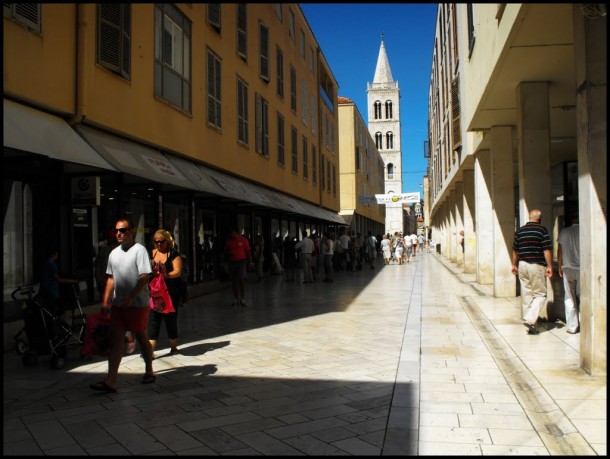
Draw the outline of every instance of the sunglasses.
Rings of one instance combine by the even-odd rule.
[[[118,233],[124,234],[130,230],[130,228],[115,228],[115,232]]]
[[[157,245],[161,244],[167,241],[165,240],[156,240],[153,242]]]

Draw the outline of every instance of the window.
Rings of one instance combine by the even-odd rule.
[[[381,119],[381,102],[379,101],[375,101],[374,104],[374,119]]]
[[[246,83],[238,77],[237,80],[237,119],[238,137],[238,141],[248,146],[249,139],[248,138],[248,87]]]
[[[297,88],[297,83],[296,70],[291,64],[290,69],[290,106],[292,111],[296,113],[297,109],[297,100],[296,95]]]
[[[278,46],[276,49],[276,62],[277,84],[277,94],[282,100],[284,97],[284,79],[283,52]]]
[[[276,3],[275,5],[275,9],[276,15],[280,21],[281,23],[283,19],[282,3]]]
[[[313,75],[315,66],[314,64],[315,60],[314,55],[314,51],[313,47],[310,47],[309,50],[309,68],[311,73],[312,73]]]
[[[335,137],[334,124],[331,123],[331,133],[330,131],[331,137],[331,148],[334,155],[335,152]]]
[[[221,3],[207,3],[207,21],[217,32],[221,31]]]
[[[289,35],[294,42],[295,38],[295,16],[292,10],[289,7]]]
[[[308,99],[306,83],[303,79],[302,84],[302,95],[301,99],[302,107],[302,120],[304,125],[307,125],[308,121],[307,104]]]
[[[467,20],[468,42],[468,48],[469,52],[468,57],[470,58],[472,54],[474,47],[475,41],[474,28],[473,7],[473,3],[467,3]]]
[[[237,4],[237,54],[245,61],[247,61],[247,4]]]
[[[305,36],[303,30],[300,30],[299,37],[299,50],[302,57],[305,58]]]
[[[324,190],[325,188],[325,181],[326,183],[325,175],[326,177],[325,170],[325,159],[324,155],[321,156],[320,169],[320,179],[321,189]]]
[[[277,131],[278,153],[278,164],[285,166],[285,127],[284,118],[278,111],[277,116]]]
[[[312,165],[312,183],[315,184],[317,183],[317,151],[315,145],[312,144],[312,157],[311,155],[312,161],[311,160]]]
[[[330,145],[330,137],[329,133],[330,127],[329,121],[328,114],[326,114],[325,119],[325,141],[326,149],[329,149]]]
[[[332,166],[332,189],[333,195],[337,196],[336,195],[336,168],[334,164]]]
[[[375,140],[376,148],[379,150],[381,150],[383,146],[382,137],[382,133],[380,132],[376,132],[375,135]]]
[[[394,165],[391,163],[390,162],[387,166],[387,179],[389,180],[393,180],[394,178]]]
[[[306,181],[308,178],[308,173],[309,169],[308,160],[308,141],[307,139],[304,135],[302,139],[302,143],[303,157],[302,155],[303,163],[303,177]]]
[[[312,134],[316,134],[317,114],[316,102],[316,98],[315,95],[311,95],[311,130]]]
[[[393,148],[393,133],[391,132],[387,132],[386,135],[386,147],[388,150],[392,150]]]
[[[207,55],[207,123],[220,130],[222,126],[221,119],[221,61],[212,51],[208,50]]]
[[[37,33],[41,32],[41,3],[3,3],[4,18],[5,17],[25,26],[32,31]]]
[[[191,68],[190,64],[191,58],[191,22],[173,4],[155,4],[155,60],[154,93],[171,104],[189,113],[191,112]]]
[[[327,176],[327,189],[330,194],[331,188],[331,166],[330,159],[328,159],[327,162],[327,170],[326,168]]]
[[[270,71],[269,66],[269,29],[263,24],[259,22],[259,74],[262,79],[268,82],[270,77],[269,75]]]
[[[269,135],[268,112],[268,103],[260,94],[256,94],[256,104],[255,111],[256,109],[255,120],[256,144],[256,152],[267,157],[269,156]]]
[[[359,146],[356,146],[355,153],[355,158],[356,170],[360,170],[361,166],[360,159],[360,151]]]
[[[388,100],[385,104],[385,118],[387,119],[391,119],[393,118],[392,111],[392,102]]]
[[[96,29],[97,59],[97,63],[108,70],[126,79],[130,79],[130,61],[131,21],[130,17],[131,9],[131,4],[123,4],[101,3],[97,4],[96,13],[97,25]]]
[[[291,169],[293,173],[298,173],[298,167],[297,138],[298,140],[297,133],[297,129],[293,126],[291,126]]]

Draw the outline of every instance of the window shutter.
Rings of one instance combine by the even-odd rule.
[[[456,77],[451,83],[452,117],[452,127],[453,149],[455,149],[461,145],[461,128],[460,105],[459,78],[460,77]]]
[[[130,5],[126,4],[116,4],[104,3],[98,5],[97,12],[97,25],[98,29],[97,38],[97,59],[99,64],[127,79],[130,75]]]
[[[3,13],[4,17],[15,20],[17,22],[24,25],[34,32],[41,32],[41,3],[4,3]]]
[[[215,89],[215,77],[214,73],[215,67],[214,56],[210,53],[208,53],[208,118],[208,122],[213,125],[216,125],[216,113],[214,93]]]
[[[256,94],[255,101],[255,148],[257,153],[262,153],[262,105],[261,96],[258,94]]]
[[[209,3],[207,8],[208,16],[208,22],[215,28],[220,32],[221,27],[220,14],[220,3]]]
[[[260,25],[259,29],[260,37],[260,76],[264,79],[268,81],[269,79],[269,32],[267,27]]]
[[[247,19],[246,4],[238,4],[237,9],[237,54],[247,61]]]

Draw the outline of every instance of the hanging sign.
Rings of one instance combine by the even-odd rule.
[[[359,196],[358,201],[365,204],[382,204],[405,203],[420,203],[420,192],[413,192],[411,193],[406,193],[387,195],[388,194],[365,195]]]
[[[72,178],[71,185],[71,190],[72,206],[100,206],[100,176],[93,176],[91,177],[78,177]]]

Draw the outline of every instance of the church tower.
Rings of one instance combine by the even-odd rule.
[[[402,191],[402,164],[400,110],[400,94],[398,84],[393,79],[382,35],[380,48],[373,83],[367,83],[368,127],[370,134],[374,140],[385,165],[385,195],[400,195]],[[386,233],[403,232],[403,212],[402,201],[386,203]]]

